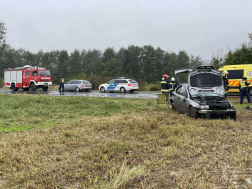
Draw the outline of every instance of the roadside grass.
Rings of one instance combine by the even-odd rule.
[[[156,107],[156,101],[144,99],[107,99],[79,97],[60,97],[1,95],[0,99],[5,109],[1,108],[1,113],[6,110],[13,119],[16,117],[15,124],[9,126],[23,125],[28,128],[37,127],[29,130],[1,133],[0,142],[0,188],[108,188],[210,188],[251,188],[252,152],[252,134],[251,130],[252,112],[244,110],[245,105],[235,105],[237,109],[237,120],[223,119],[192,119],[185,115],[171,110],[166,110],[165,106]],[[41,108],[41,113],[36,112],[31,114],[33,119],[25,119],[28,113],[34,112],[29,108],[35,103],[36,108]],[[1,123],[9,118],[0,117]],[[47,116],[45,107],[49,107]],[[50,121],[55,123],[49,126]]]
[[[33,96],[11,95],[1,94],[0,97],[0,121],[0,132],[17,131],[23,131],[32,128],[48,127],[53,126],[60,124],[66,123],[73,120],[78,120],[86,116],[110,116],[121,111],[123,113],[127,113],[127,111],[138,111],[147,110],[150,105],[151,100],[147,100],[143,101],[131,99],[111,99],[94,98],[72,97],[61,97],[39,96]]]

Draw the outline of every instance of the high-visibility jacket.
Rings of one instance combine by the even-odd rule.
[[[170,81],[169,84],[169,89],[172,91],[174,91],[177,86],[176,87],[176,82],[174,81]]]
[[[246,80],[242,80],[239,85],[239,90],[243,89],[244,88],[248,88],[250,84],[251,83]]]
[[[64,78],[61,78],[60,81],[60,83],[64,84]]]
[[[167,80],[163,78],[160,83],[161,83],[161,91],[164,92],[169,92],[169,88],[168,81]]]

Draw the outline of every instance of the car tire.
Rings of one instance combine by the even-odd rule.
[[[230,119],[235,120],[236,120],[236,114],[231,114],[229,117]]]
[[[100,90],[101,93],[105,93],[105,88],[103,87],[101,87]]]
[[[87,92],[89,92],[88,88],[86,91]]]
[[[30,86],[32,91],[36,91],[37,90],[37,86],[33,83],[32,82]]]
[[[120,90],[121,93],[125,93],[126,91],[127,90],[123,87],[121,87]]]
[[[193,106],[190,106],[189,109],[189,116],[195,119],[197,119],[199,117],[199,113],[196,112]]]
[[[77,86],[75,89],[76,92],[79,92],[80,90],[79,86],[78,88]]]
[[[133,93],[134,93],[134,90],[131,90],[128,92]]]

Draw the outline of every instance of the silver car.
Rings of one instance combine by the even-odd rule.
[[[212,66],[201,66],[194,70],[189,69],[181,70],[176,70],[175,73],[178,83],[179,81],[178,74],[185,73],[189,73],[188,78],[188,83],[180,83],[173,93],[170,100],[172,107],[181,112],[187,114],[191,117],[196,118],[201,117],[205,117],[209,118],[213,115],[220,115],[229,117],[236,120],[236,111],[234,107],[225,97],[225,92],[222,79],[220,73],[216,70],[214,70]]]
[[[69,81],[64,84],[64,90],[69,91],[74,91],[78,92],[81,91],[85,91],[90,92],[88,91],[92,89],[92,85],[89,81],[85,80],[71,80]]]

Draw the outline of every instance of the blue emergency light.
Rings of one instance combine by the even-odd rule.
[[[119,77],[116,79],[125,79],[125,77]]]

